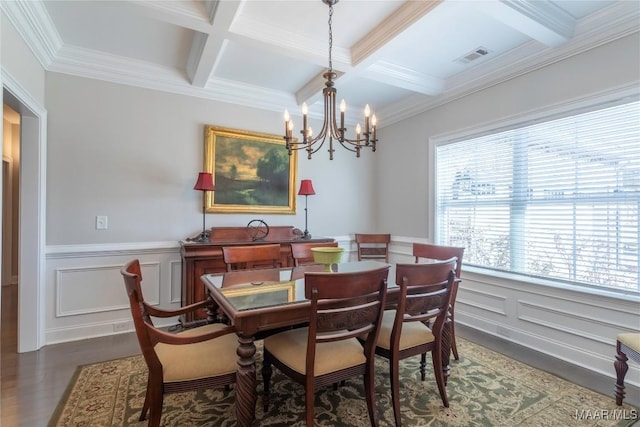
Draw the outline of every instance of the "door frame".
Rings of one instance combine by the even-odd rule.
[[[43,344],[43,338],[45,307],[44,301],[46,232],[46,146],[47,110],[3,67],[0,77],[3,89],[1,97],[2,101],[20,114],[21,118],[20,135],[21,156],[20,161],[19,186],[20,190],[19,227],[18,306],[18,336],[17,349],[19,353],[38,350]]]

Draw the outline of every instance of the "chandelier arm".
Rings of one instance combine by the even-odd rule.
[[[325,136],[320,142],[316,147],[315,144],[310,145],[306,148],[308,152],[308,157],[310,160],[312,154],[314,154],[320,150],[323,147],[326,140],[326,134]]]
[[[324,93],[324,118],[322,127],[319,133],[314,137],[309,136],[305,138],[304,134],[302,138],[306,140],[306,144],[309,148],[315,144],[319,141],[325,139],[328,131],[330,131],[329,127],[328,112],[329,112],[328,105],[328,101],[327,99],[331,96],[330,93]]]
[[[331,127],[331,135],[335,140],[341,141],[344,137],[342,130],[338,126],[336,114],[336,102],[335,91],[330,98],[331,104],[330,108],[332,113],[328,116],[328,120],[330,120],[331,124],[330,129]]]

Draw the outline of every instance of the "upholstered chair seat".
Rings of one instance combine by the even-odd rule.
[[[345,369],[365,363],[366,359],[363,347],[356,338],[333,342],[319,343],[316,348],[314,375],[318,376]],[[264,339],[264,347],[275,357],[290,368],[301,374],[306,374],[308,328],[299,328],[274,335]]]
[[[403,325],[399,343],[399,350],[401,351],[405,349],[421,345],[425,345],[436,340],[430,328],[420,322],[411,322]],[[377,343],[378,347],[388,350],[392,350],[391,338],[396,316],[396,310],[386,310],[384,313]]]
[[[237,338],[235,334],[229,334],[218,338],[218,339],[183,345],[175,345],[163,343],[156,344],[154,349],[163,367],[163,382],[170,382],[187,381],[233,373],[237,370],[237,357],[235,349],[237,345]],[[184,337],[202,335],[202,334],[224,329],[227,325],[221,324],[211,324],[181,332],[175,335]],[[188,363],[188,361],[203,361],[207,359],[207,363]]]
[[[615,390],[616,403],[619,407],[622,404],[625,395],[624,388],[624,379],[628,370],[627,360],[631,359],[640,364],[640,333],[630,332],[632,333],[621,333],[617,335],[616,353],[616,358],[614,365],[616,372],[617,378]]]

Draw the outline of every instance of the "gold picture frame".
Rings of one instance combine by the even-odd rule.
[[[205,171],[213,174],[216,191],[207,192],[206,211],[212,213],[249,213],[272,214],[296,214],[296,195],[295,191],[297,172],[297,152],[295,151],[289,156],[282,136],[207,125],[205,129]]]
[[[233,305],[238,310],[258,308],[288,303],[295,301],[295,281],[288,281],[290,282],[260,283],[247,285],[235,286],[228,288],[221,288],[220,291]]]

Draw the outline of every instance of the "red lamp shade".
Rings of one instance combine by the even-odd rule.
[[[311,180],[301,180],[300,188],[298,194],[299,195],[303,195],[307,196],[310,195],[315,195],[315,191],[313,187],[312,182]]]
[[[196,183],[193,190],[208,191],[215,191],[215,186],[213,182],[213,178],[211,173],[200,172]]]

